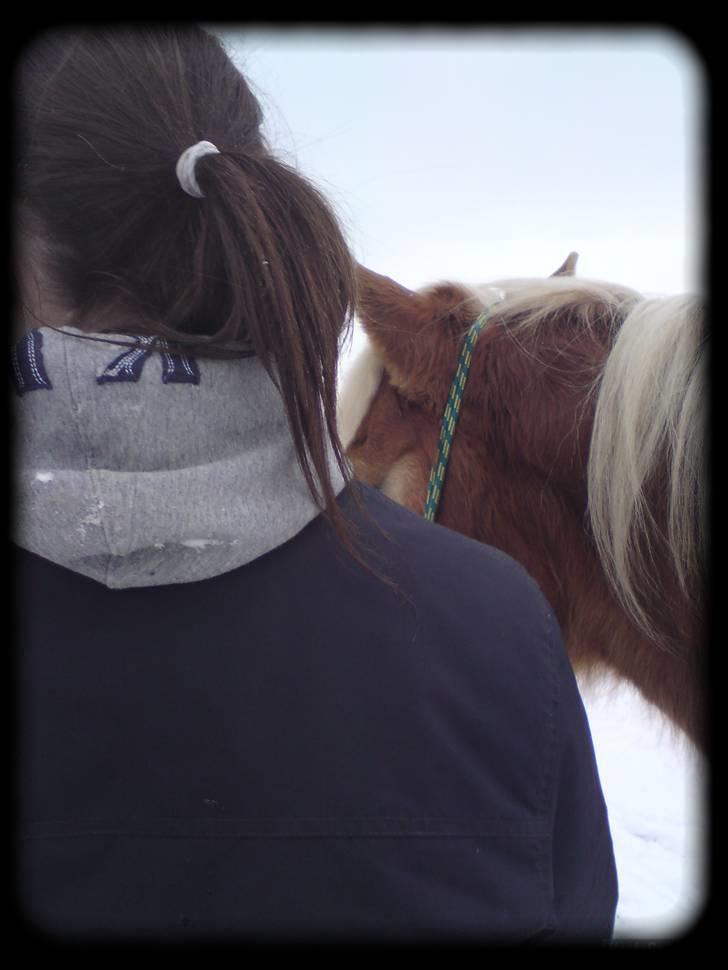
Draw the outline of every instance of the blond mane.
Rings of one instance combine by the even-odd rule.
[[[588,469],[589,512],[594,536],[604,566],[624,606],[647,633],[651,631],[639,594],[649,589],[651,550],[660,533],[648,506],[647,489],[660,462],[667,462],[667,541],[678,581],[686,594],[690,594],[688,578],[704,575],[707,507],[706,476],[707,346],[703,332],[703,316],[697,300],[687,296],[642,300],[631,309],[620,329],[602,377],[596,409]]]
[[[546,278],[530,278],[501,280],[487,286],[470,287],[469,291],[486,305],[492,305],[490,293],[494,288],[503,292],[505,299],[491,310],[490,321],[526,329],[532,329],[568,310],[576,324],[591,330],[598,319],[601,323],[606,309],[611,314],[611,324],[616,328],[624,317],[625,308],[641,299],[640,294],[628,288],[607,282],[583,279],[570,276],[553,276]]]

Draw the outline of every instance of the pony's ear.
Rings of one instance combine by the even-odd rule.
[[[578,253],[572,251],[567,257],[563,264],[553,273],[551,275],[552,277],[559,276],[571,276],[575,275],[575,270],[578,258]]]
[[[408,368],[408,361],[416,344],[415,337],[428,321],[427,304],[420,295],[389,278],[358,264],[357,269],[357,314],[366,333],[388,371],[399,375],[399,384]]]
[[[390,278],[357,264],[357,310],[364,328],[369,334],[389,326],[399,328],[404,327],[409,330],[421,317],[425,303],[417,292],[410,290]]]
[[[416,293],[388,278],[359,265],[357,312],[366,333],[383,362],[391,383],[410,400],[428,399],[438,390],[441,367],[446,394],[456,363],[462,337],[479,312],[480,304],[473,294],[458,284],[442,282]]]

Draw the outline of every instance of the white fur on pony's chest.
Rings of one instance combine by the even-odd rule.
[[[384,369],[383,362],[370,343],[366,345],[350,369],[345,383],[340,392],[337,407],[337,421],[340,440],[344,449],[348,448],[355,436],[358,429],[368,412],[380,385]]]
[[[414,454],[406,454],[397,460],[387,473],[379,488],[388,497],[394,501],[408,508],[412,507],[412,496],[421,492],[420,483],[421,476],[420,463]],[[421,512],[422,508],[414,510]]]

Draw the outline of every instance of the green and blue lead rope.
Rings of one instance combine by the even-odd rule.
[[[490,314],[490,308],[480,314],[467,332],[460,355],[456,372],[450,388],[448,399],[442,418],[437,457],[430,476],[423,517],[430,522],[435,520],[443,486],[450,452],[459,415],[463,396],[471,364],[475,344]]]

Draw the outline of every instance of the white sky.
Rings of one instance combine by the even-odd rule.
[[[704,255],[702,234],[705,85],[701,61],[679,34],[663,29],[608,28],[449,29],[326,28],[318,27],[250,29],[229,24],[217,28],[262,102],[268,119],[266,131],[276,151],[314,180],[338,209],[357,260],[413,288],[444,277],[479,284],[504,276],[548,276],[573,249],[580,253],[578,274],[627,284],[646,294],[674,293],[702,288]]]

